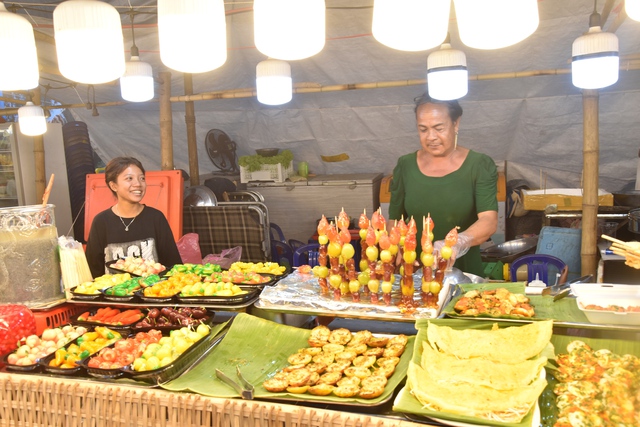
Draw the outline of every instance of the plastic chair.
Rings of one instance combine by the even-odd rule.
[[[294,251],[300,247],[305,246],[303,245],[309,244],[302,241],[295,239],[289,239],[288,242],[289,245],[292,249]]]
[[[517,282],[517,269],[523,265],[527,265],[527,281],[530,282],[537,279],[542,281],[549,286],[555,284],[555,279],[553,283],[549,283],[549,271],[551,266],[553,266],[561,276],[557,283],[564,283],[566,280],[568,269],[567,265],[560,259],[551,255],[541,254],[528,254],[516,259],[510,266],[510,273],[512,282]]]
[[[276,262],[281,265],[285,265],[285,262],[289,266],[293,266],[293,251],[291,247],[286,243],[278,240],[272,239],[271,242],[271,252],[272,262]]]
[[[287,242],[282,229],[276,223],[270,222],[270,234],[271,240],[277,240],[286,244]]]
[[[293,266],[296,267],[306,264],[310,265],[312,267],[318,265],[318,253],[319,243],[310,243],[296,249],[293,253]]]

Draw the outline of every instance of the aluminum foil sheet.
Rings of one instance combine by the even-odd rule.
[[[434,318],[439,316],[441,310],[450,300],[452,290],[456,286],[445,278],[442,290],[439,295],[439,304],[438,309],[423,307],[420,297],[422,272],[414,274],[414,301],[417,308],[412,312],[406,312],[398,306],[401,298],[399,277],[396,277],[392,292],[392,302],[389,306],[385,304],[380,293],[378,304],[371,304],[369,293],[361,293],[361,302],[353,302],[351,295],[342,296],[340,300],[334,300],[332,291],[326,295],[322,295],[320,286],[317,279],[312,274],[303,274],[296,271],[279,281],[276,285],[264,288],[255,306],[262,309],[301,314],[320,315],[369,319],[392,319],[398,321],[413,321],[418,318]]]

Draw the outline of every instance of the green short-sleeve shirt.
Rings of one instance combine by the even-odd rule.
[[[434,241],[443,239],[453,227],[458,226],[461,233],[478,220],[477,213],[498,210],[497,197],[497,170],[494,162],[489,156],[470,150],[465,160],[459,169],[443,177],[427,177],[418,168],[416,152],[405,155],[399,158],[393,173],[389,214],[390,219],[399,219],[403,214],[405,219],[413,216],[418,227],[417,239],[419,243],[422,232],[422,217],[430,214],[434,222]],[[467,254],[456,261],[455,266],[465,272],[482,276],[483,270],[479,247],[471,247]],[[416,250],[420,251],[420,244]]]

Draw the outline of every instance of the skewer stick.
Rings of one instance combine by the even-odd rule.
[[[44,192],[43,197],[43,202],[42,204],[44,208],[47,204],[48,200],[52,187],[54,179],[54,174],[51,174],[48,184]]]

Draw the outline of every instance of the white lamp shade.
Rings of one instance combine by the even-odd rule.
[[[259,102],[268,105],[280,105],[291,101],[293,88],[290,65],[285,61],[273,59],[267,59],[257,64],[256,71],[256,78],[257,98]]]
[[[95,0],[69,0],[60,4],[54,9],[53,17],[58,63],[59,69],[62,75],[71,80],[87,84],[97,84],[109,82],[117,79],[124,73],[125,67],[123,37],[120,16],[114,7],[104,2]]]
[[[36,45],[32,26],[27,19],[14,13],[8,12],[3,3],[0,3],[0,45],[11,49],[11,60],[0,67],[0,90],[4,91],[23,90],[33,89],[38,86],[39,78],[39,72]]]
[[[140,61],[139,56],[132,56],[130,61],[127,62],[125,72],[120,79],[121,95],[123,99],[133,102],[143,102],[152,99],[154,95],[154,80],[151,65],[145,62]]]
[[[442,100],[451,100],[460,98],[466,95],[468,91],[468,74],[466,58],[465,54],[459,50],[451,49],[449,42],[442,45],[440,50],[433,52],[427,57],[428,92],[431,98]]]
[[[325,44],[325,0],[254,0],[254,39],[256,47],[263,54],[271,58],[283,60],[297,60],[310,57],[320,52]]]
[[[606,32],[602,32],[600,26],[595,26],[590,28],[588,33],[577,38],[574,42],[572,48],[572,81],[575,86],[584,89],[595,89],[607,87],[617,82],[619,74],[618,38],[614,34]]]
[[[391,48],[404,51],[421,51],[430,49],[439,45],[445,40],[448,29],[451,0],[374,0],[373,10],[372,31],[373,35],[377,41]]]
[[[27,102],[26,105],[18,109],[18,119],[20,131],[22,133],[29,136],[35,136],[44,134],[47,128],[45,115],[42,107],[34,105],[33,102]]]
[[[539,24],[538,0],[454,0],[455,9],[460,39],[467,46],[479,49],[496,49],[506,47],[517,43],[525,39],[535,31]]]
[[[625,10],[628,17],[636,21],[640,21],[640,0],[625,0]]]
[[[227,49],[226,20],[223,0],[158,0],[158,24],[160,55],[162,62],[169,68],[186,73],[201,73],[213,70],[223,65],[227,59]]]

